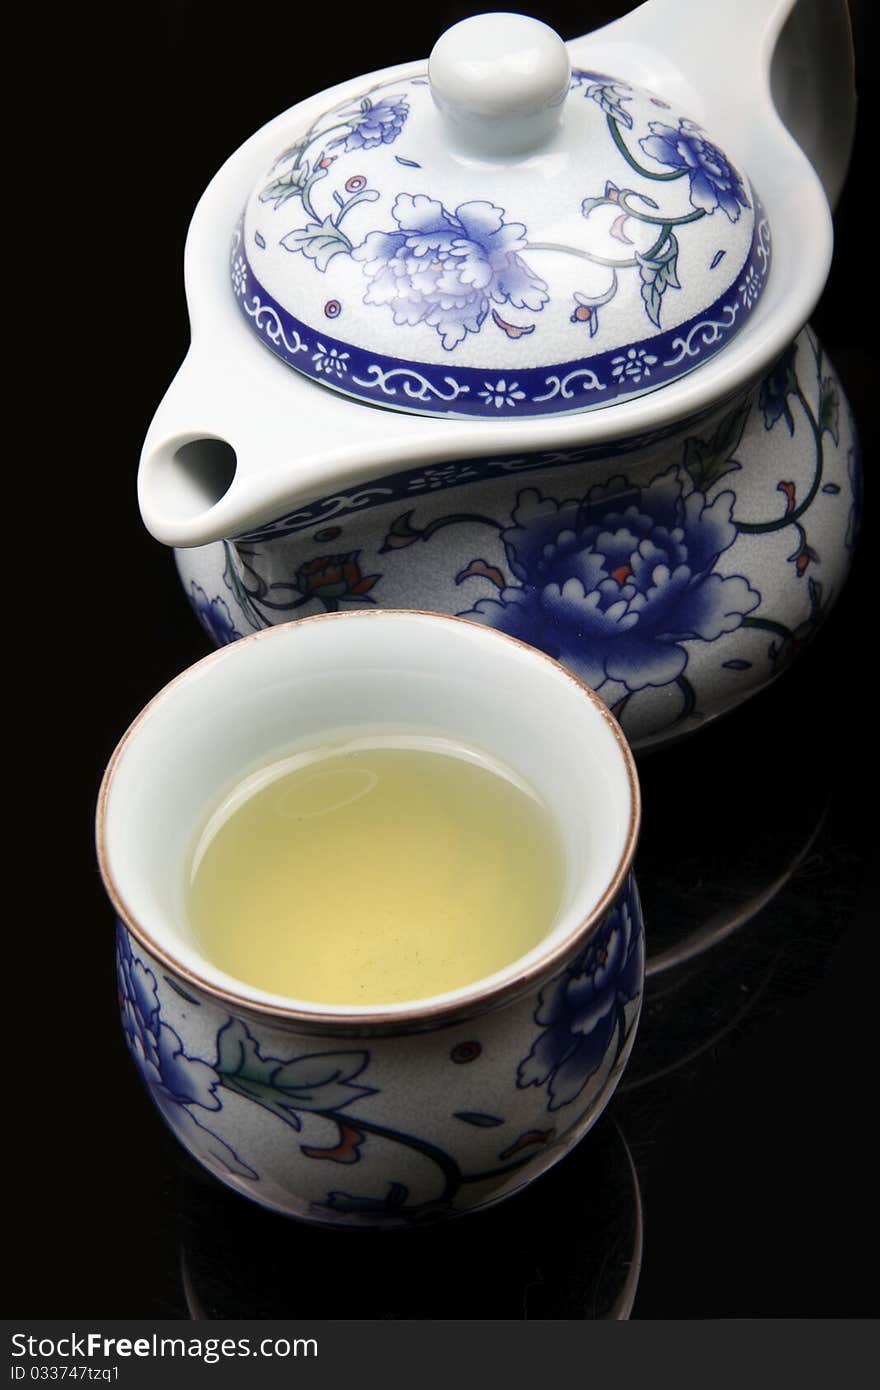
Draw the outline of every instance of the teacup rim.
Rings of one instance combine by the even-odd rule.
[[[145,950],[184,984],[238,1014],[299,1032],[329,1035],[387,1035],[417,1032],[462,1022],[510,1004],[528,990],[537,988],[587,943],[623,891],[633,865],[641,823],[641,793],[634,755],[620,724],[595,690],[558,660],[519,638],[461,617],[426,610],[385,608],[327,612],[259,629],[214,650],[182,670],[156,692],[131,721],[114,748],[101,779],[95,814],[96,855],[103,885],[119,921]],[[549,665],[583,694],[607,724],[622,759],[629,796],[629,821],[621,854],[606,885],[590,912],[561,940],[513,976],[480,989],[479,980],[462,1000],[434,996],[383,1012],[383,1006],[347,1013],[344,1009],[323,1012],[320,1005],[305,1010],[292,1001],[288,1007],[249,996],[245,982],[239,981],[242,992],[228,989],[193,970],[157,941],[129,908],[111,870],[106,839],[107,809],[115,773],[130,742],[155,708],[183,684],[194,679],[209,666],[224,660],[231,649],[274,638],[280,633],[323,621],[400,618],[427,619],[444,625],[462,625],[525,650],[529,657]]]

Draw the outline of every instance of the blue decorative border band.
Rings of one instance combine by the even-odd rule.
[[[507,372],[507,390],[493,380],[494,373],[475,368],[451,368],[443,364],[414,363],[366,351],[321,330],[320,334],[288,312],[265,288],[255,274],[242,242],[242,221],[236,229],[232,255],[232,282],[241,312],[273,352],[302,373],[345,394],[377,404],[434,415],[518,417],[588,409],[660,387],[712,357],[747,320],[759,299],[770,265],[770,231],[764,210],[756,199],[755,227],[749,253],[737,279],[708,309],[674,329],[604,353],[558,365]]]
[[[488,478],[510,474],[523,474],[547,467],[568,467],[599,458],[608,459],[658,445],[672,436],[683,436],[696,429],[703,420],[717,411],[719,406],[714,404],[692,416],[646,433],[594,445],[556,450],[472,458],[428,464],[357,484],[306,504],[264,525],[236,535],[234,539],[241,542],[262,542],[278,539],[356,513],[394,502],[412,500],[441,491],[483,481]]]

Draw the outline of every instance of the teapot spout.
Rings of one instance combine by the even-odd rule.
[[[717,356],[657,389],[615,400],[612,409],[581,409],[494,419],[491,415],[432,411],[435,399],[457,400],[463,389],[448,377],[439,385],[395,358],[393,371],[370,365],[375,396],[346,400],[345,385],[325,374],[327,354],[321,339],[290,341],[268,291],[235,283],[241,248],[240,220],[258,173],[272,167],[294,126],[301,130],[328,108],[391,80],[418,78],[425,64],[407,64],[348,81],[278,116],[245,142],[211,181],[196,210],[187,242],[185,275],[193,345],[151,424],[141,458],[138,492],[147,529],[163,544],[186,548],[249,534],[314,503],[366,507],[401,473],[435,463],[494,458],[502,465],[516,456],[573,448],[602,450],[691,418],[757,378],[780,354],[808,318],[825,283],[833,245],[829,207],[841,188],[852,141],[854,114],[851,41],[844,0],[651,0],[622,19],[568,45],[574,65],[611,74],[665,96],[719,136],[760,197],[777,252],[762,298],[749,322]],[[489,365],[473,389],[499,407],[502,377]],[[283,339],[289,360],[309,351],[315,378],[291,368],[274,350]],[[546,376],[544,402],[566,394],[560,376]]]
[[[205,318],[195,322],[192,347],[158,409],[143,445],[138,476],[138,502],[146,528],[165,545],[188,548],[235,536],[335,487],[372,476],[408,457],[413,447],[406,422],[381,411],[361,412],[360,429],[353,429],[349,403],[293,372],[252,338],[231,315],[225,296],[217,290],[203,297]],[[216,319],[231,318],[224,328]]]

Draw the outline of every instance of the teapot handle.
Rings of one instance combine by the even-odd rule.
[[[856,117],[856,97],[852,33],[847,0],[797,0],[780,33],[771,61],[770,74],[771,94],[779,116],[807,156],[819,177],[832,211],[836,205],[846,177],[854,141]]]
[[[847,0],[669,0],[650,0],[605,28],[571,41],[569,48],[573,63],[588,66],[606,61],[608,71],[628,71],[634,80],[676,98],[678,86],[681,106],[694,109],[685,87],[704,96],[706,108],[712,107],[712,130],[735,132],[744,123],[761,119],[760,105],[769,103],[812,164],[833,210],[846,175],[854,137],[856,106],[852,39]]]

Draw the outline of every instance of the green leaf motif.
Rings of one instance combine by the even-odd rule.
[[[615,119],[619,125],[627,129],[633,129],[633,121],[631,116],[621,103],[630,99],[621,87],[613,83],[595,83],[586,89],[585,96],[595,101],[606,115]]]
[[[180,997],[195,1007],[201,1007],[201,1001],[187,991],[168,975],[163,974],[163,978],[166,984]]]
[[[307,147],[310,142],[309,137],[303,137],[285,150],[278,158],[275,162],[275,168],[289,159],[298,157]]]
[[[327,1112],[341,1109],[361,1097],[374,1093],[374,1088],[354,1085],[354,1081],[369,1063],[369,1053],[359,1050],[305,1054],[285,1061],[263,1055],[256,1041],[242,1022],[231,1020],[218,1032],[216,1069],[224,1085],[262,1104],[292,1112],[301,1111]]]
[[[820,431],[827,431],[831,436],[835,445],[839,445],[839,397],[836,385],[832,378],[825,378],[821,381],[818,422]]]
[[[607,196],[595,196],[586,198],[582,201],[581,208],[582,214],[586,219],[595,208],[612,203],[617,201]]]
[[[343,211],[339,216],[340,222],[343,215],[347,215],[353,208],[361,203],[368,202],[374,202],[378,200],[380,196],[379,191],[369,188],[365,188],[348,199],[344,204]]]
[[[677,263],[679,248],[676,236],[671,231],[657,254],[652,256],[638,255],[641,280],[641,294],[648,316],[656,326],[660,327],[660,313],[664,294],[668,288],[681,288],[677,275]]]
[[[378,553],[383,554],[395,549],[404,548],[419,540],[427,542],[438,531],[448,526],[463,524],[473,524],[486,525],[500,532],[503,528],[495,519],[477,514],[455,514],[436,518],[423,528],[416,527],[410,522],[415,512],[411,510],[394,519]]]
[[[750,409],[750,401],[740,404],[722,418],[711,437],[707,440],[691,437],[685,441],[683,463],[698,489],[704,492],[726,474],[739,470],[741,466],[733,456],[741,441]]]
[[[410,510],[394,519],[380,549],[379,553],[384,554],[394,549],[405,548],[422,538],[422,528],[414,527],[411,522],[414,512]]]
[[[331,259],[336,255],[342,253],[350,253],[353,245],[348,238],[334,223],[332,217],[328,216],[322,223],[309,222],[305,228],[293,230],[281,239],[281,244],[289,251],[294,253],[300,251],[309,259],[314,261],[319,270],[325,271]]]
[[[302,192],[309,180],[309,166],[307,161],[303,166],[295,166],[285,174],[275,179],[260,192],[260,201],[266,203],[271,201],[276,209],[292,197],[301,196]]]

